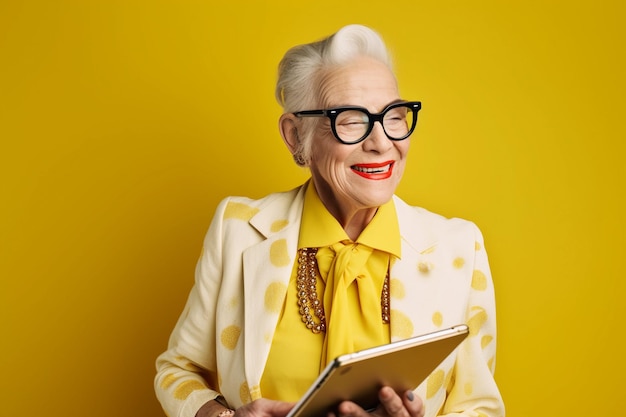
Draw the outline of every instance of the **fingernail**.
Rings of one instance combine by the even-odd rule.
[[[406,397],[407,397],[409,401],[413,401],[414,399],[414,395],[412,391],[408,391],[406,395]]]

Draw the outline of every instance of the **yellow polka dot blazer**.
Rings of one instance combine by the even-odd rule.
[[[168,417],[192,417],[204,403],[221,395],[233,409],[261,396],[259,386],[282,304],[295,260],[305,185],[288,192],[272,194],[259,200],[231,196],[220,203],[205,239],[203,252],[197,266],[195,283],[183,312],[170,338],[168,349],[157,358],[156,393]],[[471,334],[462,344],[415,392],[425,401],[426,415],[504,416],[504,407],[492,374],[495,366],[496,332],[493,286],[481,233],[473,223],[459,219],[447,219],[420,208],[412,207],[394,196],[400,229],[402,257],[396,261],[391,271],[391,339],[397,340],[461,323],[469,324]]]

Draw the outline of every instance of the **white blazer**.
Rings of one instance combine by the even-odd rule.
[[[205,239],[203,251],[197,266],[195,282],[184,310],[170,338],[168,349],[157,358],[156,394],[168,416],[192,417],[204,403],[221,395],[233,409],[261,397],[260,383],[295,259],[306,184],[288,192],[272,194],[259,200],[237,197],[226,198],[219,204]],[[401,258],[394,263],[390,274],[391,312],[390,328],[392,341],[429,332],[461,323],[470,325],[470,335],[452,355],[414,392],[424,400],[427,417],[442,414],[476,416],[504,416],[504,406],[493,377],[496,347],[496,329],[493,285],[481,233],[473,223],[459,219],[447,219],[421,208],[411,207],[394,195],[401,236]]]

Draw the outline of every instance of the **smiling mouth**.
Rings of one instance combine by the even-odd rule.
[[[394,163],[394,161],[387,161],[383,163],[361,164],[357,164],[350,167],[356,174],[368,179],[379,180],[389,178],[392,174]]]

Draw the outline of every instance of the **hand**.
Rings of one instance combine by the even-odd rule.
[[[285,417],[295,404],[295,403],[270,400],[266,399],[258,399],[237,409],[234,417]]]
[[[342,417],[369,417],[373,416],[378,417],[423,417],[425,412],[422,400],[418,397],[414,395],[412,391],[407,391],[400,395],[389,387],[384,387],[379,390],[378,397],[379,395],[380,404],[371,414],[366,411],[355,403],[350,401],[343,401],[338,407],[338,415]],[[333,413],[329,413],[329,417],[336,417]]]

